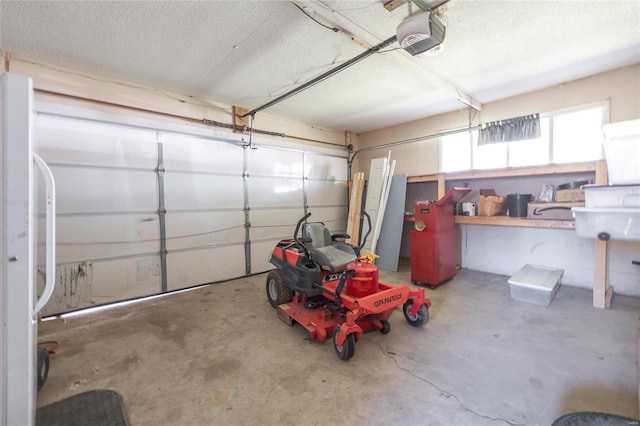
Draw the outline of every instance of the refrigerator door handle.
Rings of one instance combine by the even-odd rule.
[[[33,314],[37,314],[46,305],[53,293],[55,284],[55,258],[56,260],[55,252],[56,244],[55,240],[56,224],[56,214],[55,201],[56,197],[55,190],[55,181],[51,170],[41,157],[34,153],[34,160],[43,175],[46,186],[46,238],[45,242],[46,248],[46,269],[45,267],[46,279],[45,288],[41,296],[36,303]]]

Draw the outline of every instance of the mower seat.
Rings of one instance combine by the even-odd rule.
[[[334,242],[329,231],[323,223],[317,222],[305,224],[303,228],[303,238],[313,261],[320,265],[324,269],[333,272],[339,272],[344,270],[348,264],[353,263],[357,257],[353,248],[345,243],[341,242]]]

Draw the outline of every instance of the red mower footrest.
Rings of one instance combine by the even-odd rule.
[[[408,299],[410,292],[408,285],[402,285],[398,286],[388,286],[387,290],[380,291],[371,295],[357,299],[361,311],[365,314],[375,314],[380,313],[404,304]]]

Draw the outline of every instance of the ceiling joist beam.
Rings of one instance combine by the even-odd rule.
[[[416,6],[425,11],[434,10],[441,6],[450,1],[451,0],[411,0]],[[384,6],[388,11],[392,11],[396,9],[400,6],[406,3],[409,0],[381,0]]]
[[[388,11],[392,11],[396,9],[407,2],[407,0],[382,0],[383,4],[383,5]]]

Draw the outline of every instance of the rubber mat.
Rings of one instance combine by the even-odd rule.
[[[575,413],[567,414],[557,419],[553,422],[552,426],[638,426],[640,423],[638,420],[611,414],[592,412],[579,412]]]
[[[124,409],[123,400],[120,394],[111,390],[93,390],[76,395],[48,405],[38,408],[36,412],[36,426],[127,426],[127,422]]]

